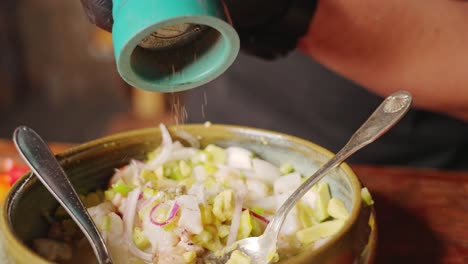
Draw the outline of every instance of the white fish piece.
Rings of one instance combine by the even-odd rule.
[[[108,215],[110,223],[109,229],[107,231],[107,239],[108,243],[114,243],[116,242],[123,239],[124,227],[123,221],[120,217],[120,216],[113,212],[112,212],[108,214]]]
[[[198,204],[197,197],[192,195],[183,195],[176,198],[176,200],[180,207],[179,206],[180,213],[180,217],[178,221],[178,226],[185,229],[191,233],[196,234],[200,234],[203,230],[203,226],[201,217],[201,213]]]
[[[256,158],[252,160],[253,169],[255,173],[255,177],[265,182],[265,183],[272,184],[281,176],[280,170],[274,165],[264,160]]]
[[[193,168],[192,173],[194,177],[197,182],[202,182],[208,179],[208,173],[207,173],[205,168],[201,165],[198,165]]]
[[[301,201],[310,207],[315,210],[316,209],[316,205],[317,193],[311,189],[312,190],[310,190],[304,194],[304,195],[301,199]]]
[[[246,179],[247,195],[247,200],[253,200],[268,196],[270,191],[268,187],[268,185],[261,181],[256,179]]]
[[[248,201],[245,203],[249,206],[247,207],[259,207],[270,213],[276,212],[277,207],[277,203],[278,199],[277,196],[268,196],[266,197],[260,198],[253,200]]]
[[[204,185],[200,183],[194,183],[188,191],[187,194],[190,195],[195,196],[198,204],[206,204],[207,201],[209,197],[209,195]]]
[[[302,179],[300,173],[294,172],[296,173],[292,173],[279,177],[274,183],[274,191],[275,195],[291,195],[301,184],[302,183]]]
[[[148,217],[143,222],[143,233],[151,244],[152,252],[154,253],[168,247],[174,247],[179,241],[179,237],[173,232],[168,232],[163,229],[163,227],[159,226],[153,224]]]
[[[227,161],[227,165],[235,168],[240,169],[251,170],[252,168],[252,161],[253,153],[250,151],[244,148],[238,147],[229,147],[226,149]]]
[[[298,216],[298,211],[296,206],[294,206],[290,211],[288,214],[280,231],[280,234],[287,235],[292,235],[296,233],[301,227]],[[289,196],[284,194],[282,195],[277,195],[277,207],[276,209],[277,211],[286,200]]]

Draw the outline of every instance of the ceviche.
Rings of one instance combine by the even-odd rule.
[[[192,146],[183,146],[179,141],[173,141],[167,129],[161,124],[162,144],[143,161],[133,160],[127,165],[116,170],[109,183],[108,189],[87,194],[82,198],[90,214],[105,238],[116,263],[201,263],[204,254],[222,249],[240,239],[261,235],[270,219],[285,200],[304,180],[304,176],[288,163],[274,165],[247,149],[236,146],[224,148],[213,144],[200,148],[196,139],[186,134]],[[275,262],[297,253],[307,247],[318,247],[343,226],[350,213],[341,200],[332,197],[327,183],[319,183],[312,188],[289,214],[281,230]],[[73,221],[68,218],[63,208],[59,206],[54,216],[48,238],[36,239],[32,244],[38,253],[53,261],[66,262],[72,259],[75,249],[87,244]],[[250,263],[248,257],[236,251],[228,263]]]

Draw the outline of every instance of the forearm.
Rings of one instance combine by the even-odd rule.
[[[326,66],[380,95],[386,95],[396,90],[404,89],[413,93],[416,106],[447,113],[468,121],[468,26],[468,3],[464,1],[448,1],[424,0],[404,1],[400,0],[384,1],[358,0],[320,0],[308,33],[299,43],[299,48]]]

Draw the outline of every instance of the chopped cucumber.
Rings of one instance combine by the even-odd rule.
[[[228,264],[250,264],[251,262],[251,261],[250,257],[246,255],[246,254],[239,250],[236,250],[232,252],[232,253],[229,260],[225,263]]]
[[[241,213],[241,214],[239,227],[237,235],[237,238],[238,240],[249,237],[252,230],[252,221],[249,210],[246,210]]]
[[[330,192],[329,187],[327,183],[318,183],[317,192],[316,205],[314,213],[315,216],[318,221],[321,222],[327,219],[329,216],[327,209],[328,208],[328,204],[330,200]]]
[[[132,237],[133,241],[138,248],[142,250],[144,250],[150,246],[151,245],[149,241],[143,233],[141,228],[137,227],[135,227],[133,231]]]
[[[314,213],[313,209],[303,202],[299,201],[297,205],[299,219],[303,228],[307,228],[312,226],[317,223],[315,220]]]
[[[217,228],[218,232],[216,233],[218,233],[218,237],[223,238],[228,237],[230,230],[230,226],[228,225],[219,225]]]
[[[115,193],[119,193],[124,196],[127,196],[130,191],[132,191],[132,188],[121,180],[120,180],[116,183],[112,185],[112,189]]]
[[[209,144],[205,149],[207,152],[212,154],[212,160],[214,163],[221,164],[225,164],[227,159],[227,157],[226,150],[217,146],[213,144]]]
[[[323,238],[331,236],[340,230],[346,221],[338,219],[339,220],[333,220],[321,223],[305,229],[301,230],[296,233],[296,236],[299,241],[304,244],[309,244],[314,242],[321,238]]]
[[[348,210],[346,208],[344,204],[340,199],[336,198],[331,198],[328,204],[328,206],[327,211],[329,215],[336,219],[338,219],[347,220],[349,216]]]
[[[362,199],[367,206],[370,206],[374,204],[374,202],[370,193],[366,186],[365,187],[361,189],[361,195]]]
[[[190,263],[194,263],[196,258],[196,252],[194,251],[188,251],[184,253],[183,252],[183,256],[185,263],[189,264]]]
[[[280,168],[279,168],[282,175],[288,174],[294,172],[294,168],[291,164],[287,163],[285,163],[281,165]]]

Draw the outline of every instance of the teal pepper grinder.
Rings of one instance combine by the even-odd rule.
[[[114,22],[112,31],[115,56],[118,71],[124,80],[135,87],[147,90],[162,92],[175,92],[195,88],[214,79],[221,74],[233,63],[239,51],[240,44],[238,34],[231,25],[227,11],[221,0],[113,0],[113,14]]]

